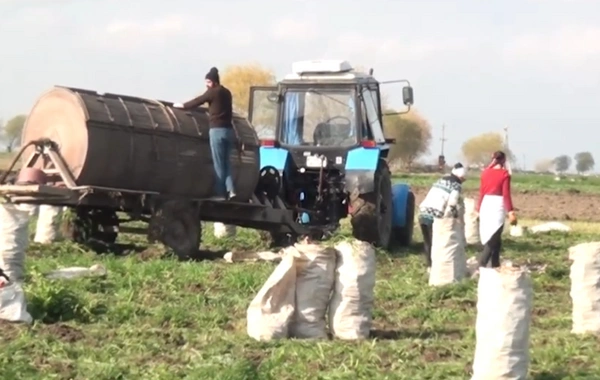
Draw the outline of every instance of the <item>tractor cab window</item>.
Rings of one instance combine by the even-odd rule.
[[[356,118],[356,95],[353,89],[328,90],[320,89],[291,89],[285,92],[283,103],[283,115],[280,136],[280,140],[283,144],[290,145],[317,146],[325,147],[332,146],[340,146],[344,147],[356,145],[357,141]]]
[[[384,142],[385,139],[379,113],[378,96],[378,92],[374,89],[365,88],[362,89],[362,96],[364,104],[364,108],[366,111],[366,116],[370,129],[371,135],[376,142]]]

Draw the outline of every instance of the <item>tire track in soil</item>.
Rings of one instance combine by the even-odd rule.
[[[522,219],[529,219],[567,221],[600,222],[600,195],[593,194],[558,192],[528,191],[513,193],[513,202],[517,212],[517,216]],[[413,188],[416,198],[417,206],[423,199],[429,189],[422,187]],[[466,191],[464,196],[475,198],[479,197],[477,191]]]

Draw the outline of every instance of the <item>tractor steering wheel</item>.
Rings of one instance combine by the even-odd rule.
[[[333,120],[340,119],[345,120],[347,126],[351,126],[352,122],[349,118],[341,115],[336,116],[332,117],[325,121],[326,124],[330,124]]]

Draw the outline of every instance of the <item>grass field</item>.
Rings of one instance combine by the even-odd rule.
[[[179,262],[156,251],[100,256],[70,243],[58,243],[46,247],[31,245],[27,260],[27,292],[30,311],[37,321],[31,328],[0,324],[0,366],[3,379],[350,379],[469,379],[475,343],[474,327],[476,294],[476,281],[470,280],[448,287],[430,288],[418,244],[408,250],[379,254],[374,321],[374,339],[362,342],[320,341],[285,341],[257,343],[246,336],[245,312],[249,303],[274,268],[274,264],[262,263],[227,264],[219,261]],[[568,247],[576,243],[594,240],[600,229],[595,225],[571,223],[576,232],[524,238],[518,241],[506,239],[504,257],[516,261],[548,264],[546,272],[533,274],[535,296],[532,327],[530,373],[533,379],[591,379],[600,377],[599,339],[594,337],[581,338],[570,334],[571,316]],[[265,244],[255,232],[241,229],[232,241],[216,241],[208,228],[204,233],[206,247],[214,251],[227,249],[258,250]],[[101,262],[109,271],[108,277],[49,281],[41,274],[56,268],[75,265],[89,266]],[[346,238],[350,233],[346,226],[334,240]]]
[[[585,177],[573,175],[559,181],[555,181],[555,176],[548,174],[525,174],[515,173],[512,177],[512,187],[514,191],[557,192],[588,193],[600,193],[600,177]],[[404,182],[416,187],[429,187],[442,174],[395,174],[393,180]],[[464,184],[464,188],[468,190],[476,190],[479,186],[479,173],[473,171]]]

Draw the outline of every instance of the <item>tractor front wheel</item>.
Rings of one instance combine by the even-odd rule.
[[[374,178],[374,187],[372,192],[361,194],[351,199],[351,223],[354,237],[360,240],[368,242],[378,247],[385,248],[389,248],[392,229],[392,208],[391,174],[388,165],[384,160],[380,160]]]
[[[412,243],[413,233],[414,229],[415,209],[415,196],[413,192],[409,191],[407,195],[406,205],[405,224],[403,227],[394,227],[392,230],[393,237],[390,245],[392,245],[395,247],[409,247]]]

